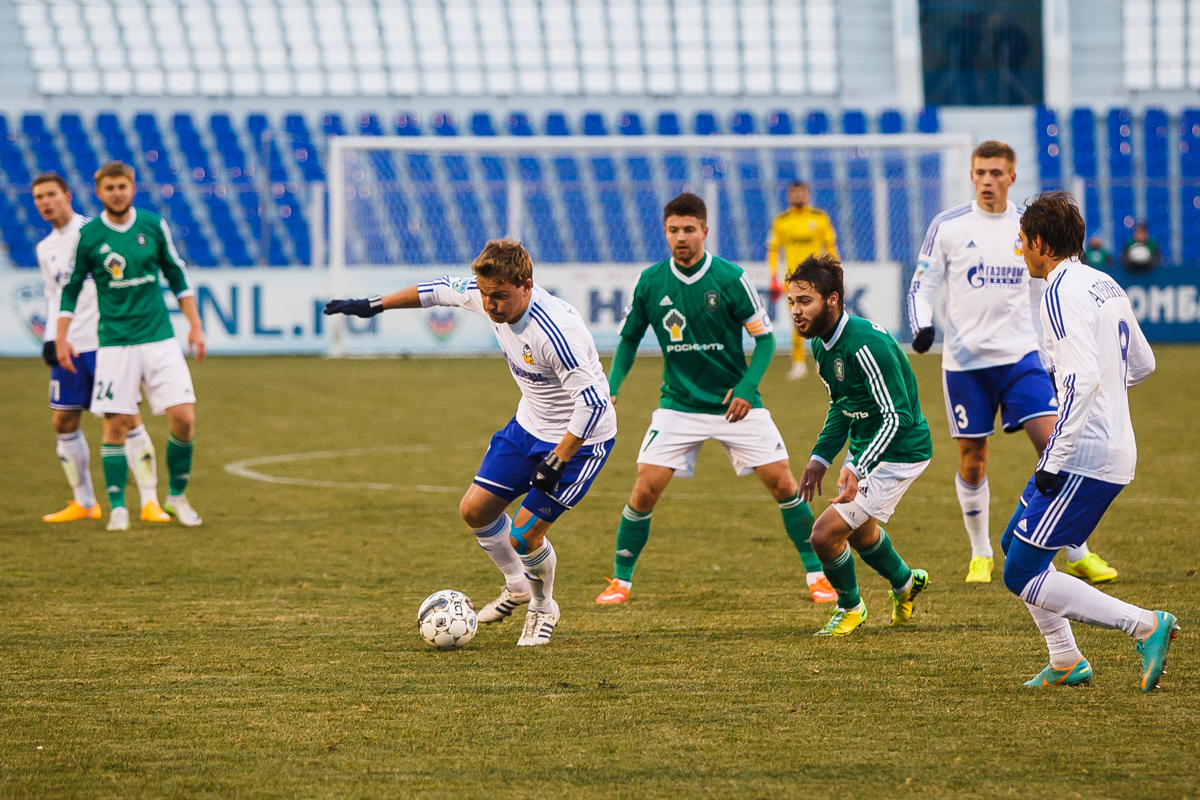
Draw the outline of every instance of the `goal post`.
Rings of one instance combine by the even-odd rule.
[[[912,268],[928,222],[944,208],[970,200],[969,159],[973,141],[969,134],[826,134],[814,135],[413,137],[409,136],[333,136],[328,141],[330,296],[344,297],[357,268],[442,266],[463,273],[486,240],[506,236],[523,240],[537,267],[647,265],[665,258],[660,209],[672,197],[685,190],[701,194],[709,208],[709,250],[765,276],[765,243],[772,218],[785,208],[788,185],[799,179],[810,186],[813,206],[830,213],[844,262]],[[345,319],[331,320],[331,356],[347,353]]]

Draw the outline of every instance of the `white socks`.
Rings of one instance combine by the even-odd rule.
[[[1048,610],[1026,603],[1028,609],[1046,641],[1049,653],[1050,665],[1056,669],[1068,669],[1083,657],[1077,646],[1068,620]]]
[[[1082,581],[1059,572],[1052,567],[1029,582],[1021,594],[1021,598],[1030,604],[1066,618],[1102,627],[1118,629],[1137,639],[1142,639],[1154,630],[1155,622],[1153,613],[1112,597]]]
[[[973,557],[993,558],[993,550],[990,542],[989,529],[990,488],[986,476],[977,484],[969,484],[956,472],[955,480],[956,490],[962,511],[964,524],[971,544]]]
[[[557,561],[556,554],[548,539],[544,539],[542,546],[528,555],[520,556],[521,561],[523,562],[532,593],[529,609],[533,611],[549,611],[554,603],[552,594],[555,569]]]
[[[1069,562],[1076,562],[1088,555],[1090,551],[1086,543],[1075,546],[1066,546],[1065,551]]]
[[[90,455],[84,432],[80,429],[72,433],[57,435],[56,452],[73,492],[74,500],[82,507],[90,509],[97,504],[90,474]]]
[[[479,529],[472,529],[480,546],[505,576],[506,584],[510,591],[519,594],[524,594],[530,591],[529,583],[525,576],[525,569],[520,557],[510,543],[511,519],[506,513],[502,515],[490,525]]]
[[[129,430],[126,438],[125,449],[127,463],[138,487],[142,506],[152,501],[157,502],[157,473],[154,446],[144,424]]]

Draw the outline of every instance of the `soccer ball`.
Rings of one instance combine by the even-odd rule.
[[[419,631],[426,642],[440,650],[450,650],[457,649],[467,644],[475,635],[477,628],[477,618],[473,602],[464,594],[454,590],[441,590],[427,597],[420,605],[417,617]]]

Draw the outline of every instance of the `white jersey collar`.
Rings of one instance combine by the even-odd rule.
[[[833,335],[828,341],[824,343],[826,350],[832,349],[836,344],[840,337],[849,319],[849,315],[844,309],[841,318],[834,331]]]
[[[704,258],[698,271],[690,277],[683,273],[676,263],[673,257],[670,260],[670,266],[673,273],[682,283],[690,285],[700,280],[705,274],[711,265],[712,255],[706,249]]]
[[[137,218],[137,208],[131,206],[130,211],[130,219],[123,225],[118,225],[109,219],[106,209],[100,213],[100,219],[105,226],[116,232],[126,232],[132,228]]]
[[[75,233],[86,223],[87,218],[75,211],[72,217],[65,225],[60,228],[54,228],[53,233],[60,235],[67,235]]]
[[[972,200],[971,203],[973,211],[984,218],[998,220],[1008,217],[1015,209],[1015,205],[1012,201],[1008,201],[1004,211],[995,213],[987,211],[980,206],[977,200]]]

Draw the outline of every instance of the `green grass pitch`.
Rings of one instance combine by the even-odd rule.
[[[1120,633],[1076,625],[1077,639],[1097,671],[1092,685],[1074,690],[1025,690],[1019,686],[1045,664],[1044,646],[1022,604],[1002,587],[963,584],[969,551],[952,485],[957,453],[946,431],[937,356],[913,357],[936,454],[887,527],[904,557],[933,578],[910,627],[890,631],[884,582],[858,562],[871,619],[857,635],[833,642],[811,638],[830,612],[807,601],[800,564],[773,504],[753,477],[736,480],[720,447],[708,446],[693,480],[673,482],[658,509],[630,603],[613,609],[592,603],[610,569],[615,526],[634,474],[634,455],[656,401],[661,360],[641,358],[621,399],[619,442],[589,497],[553,529],[563,620],[548,648],[517,649],[518,621],[483,629],[463,652],[435,653],[416,634],[416,605],[433,590],[457,587],[482,605],[499,589],[498,575],[458,517],[457,506],[492,433],[510,418],[519,395],[501,360],[330,360],[298,358],[215,358],[193,368],[199,398],[196,461],[189,496],[206,521],[200,529],[135,522],[129,533],[107,533],[100,521],[47,526],[39,515],[61,508],[69,494],[53,452],[44,366],[32,361],[0,360],[4,388],[0,504],[0,797],[365,797],[494,798],[793,797],[1181,797],[1200,790],[1200,653],[1200,548],[1196,520],[1200,505],[1200,348],[1158,347],[1158,372],[1130,394],[1140,450],[1138,479],[1117,501],[1091,542],[1122,574],[1109,591],[1136,604],[1173,610],[1183,627],[1160,692],[1142,696],[1133,642]],[[764,379],[763,394],[801,469],[824,416],[828,398],[816,377],[790,384],[779,359]],[[1020,434],[991,440],[992,530],[995,543],[1035,462],[1029,440]],[[225,470],[230,463],[271,456],[356,450],[245,467],[284,482],[259,482]],[[165,493],[165,421],[150,420]],[[98,479],[99,424],[85,421]]]

